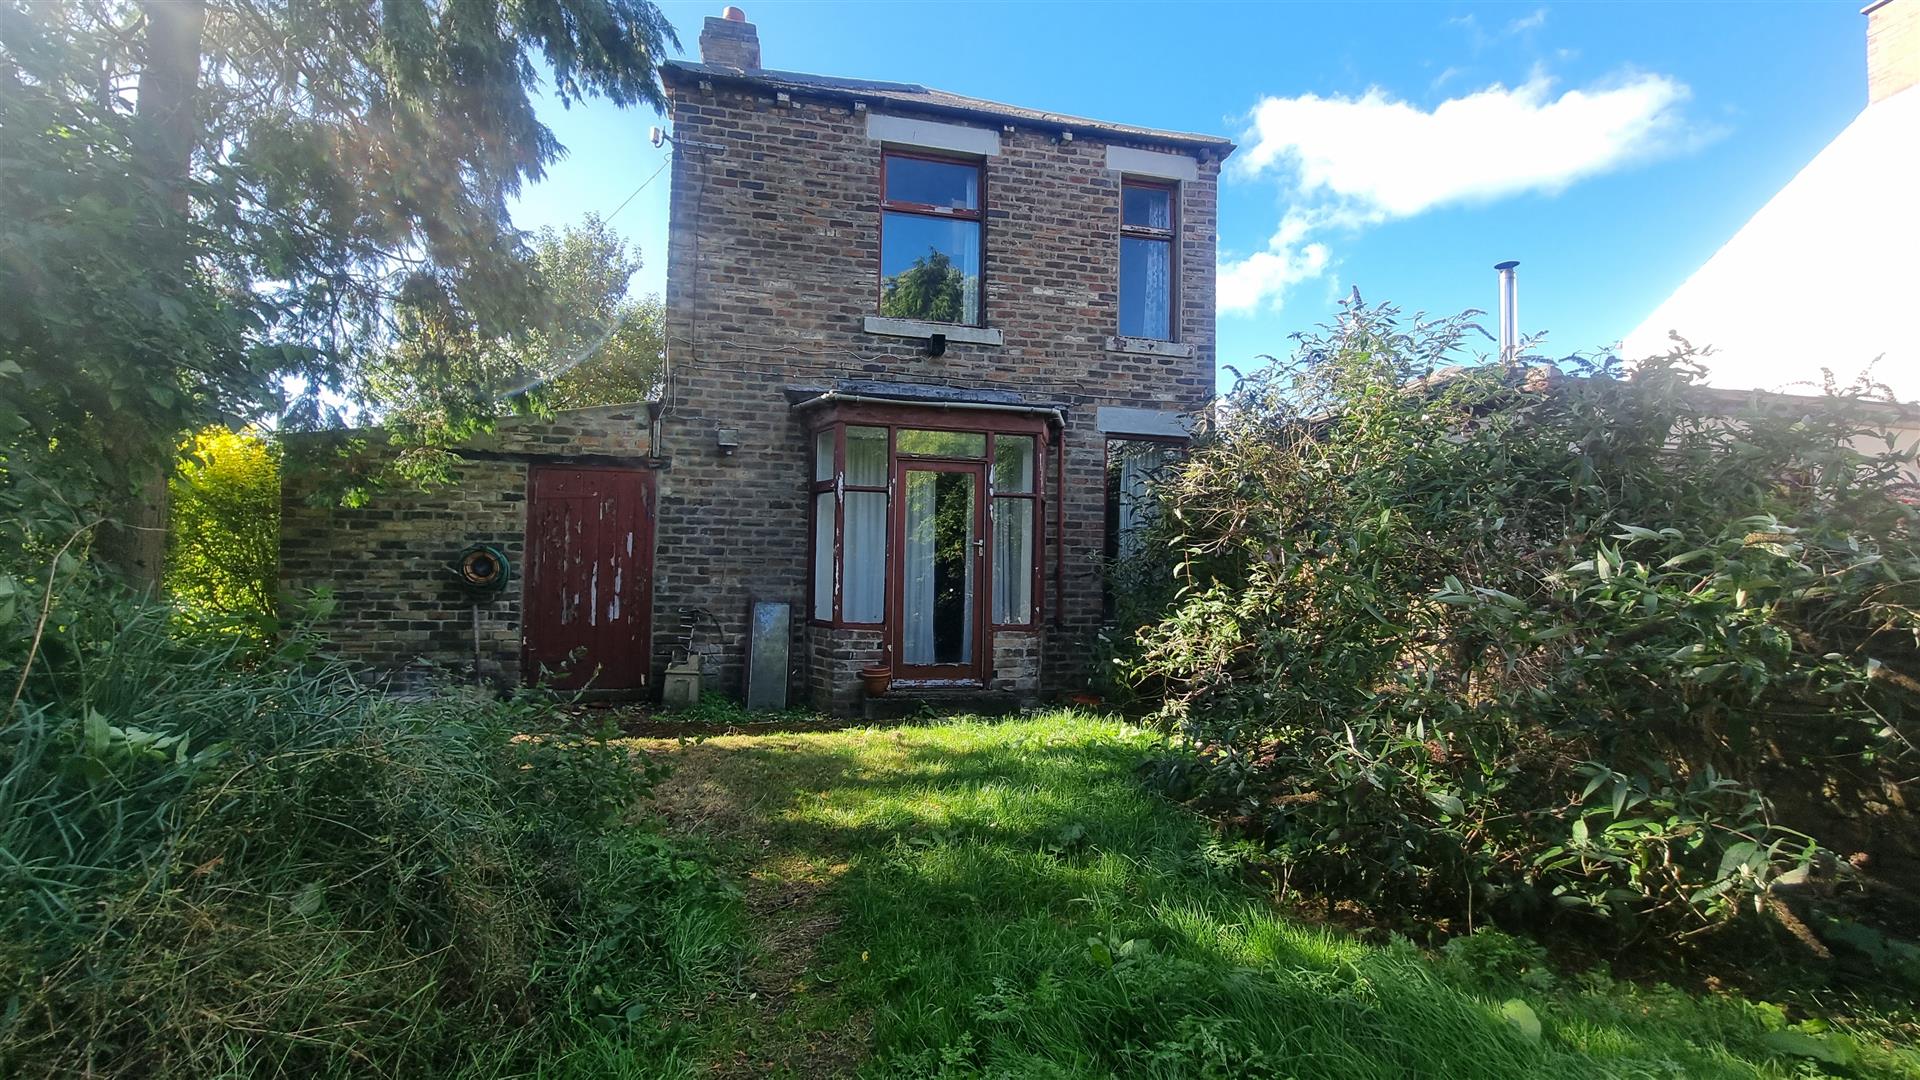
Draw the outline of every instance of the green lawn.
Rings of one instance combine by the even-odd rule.
[[[736,988],[688,1015],[687,1070],[696,1075],[782,1076],[1229,1077],[1683,1077],[1825,1076],[1809,1053],[1853,1056],[1834,1076],[1920,1076],[1920,1056],[1857,1030],[1839,1039],[1776,1031],[1785,1023],[1776,1007],[1548,974],[1511,940],[1488,938],[1441,958],[1405,945],[1379,947],[1287,919],[1246,888],[1202,820],[1145,792],[1133,774],[1151,739],[1114,721],[1055,713],[1026,720],[719,738],[685,746],[659,741],[678,766],[659,798],[675,829],[714,838],[724,865],[741,878],[756,945]]]

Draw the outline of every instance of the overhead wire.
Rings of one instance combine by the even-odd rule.
[[[624,327],[631,313],[631,309],[623,312],[593,341],[579,350],[563,364],[504,392],[502,396],[508,398],[517,397],[572,370],[593,357]],[[660,165],[611,211],[600,219],[602,225],[608,224],[663,173],[672,160],[672,151],[664,153]]]

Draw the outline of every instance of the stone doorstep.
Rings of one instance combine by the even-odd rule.
[[[880,698],[862,697],[861,716],[869,720],[897,720],[911,718],[925,714],[944,715],[971,713],[1002,715],[1016,711],[1024,702],[1022,696],[1012,691],[965,687],[896,687]]]

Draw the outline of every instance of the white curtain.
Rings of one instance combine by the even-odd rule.
[[[993,618],[997,623],[1025,624],[1032,615],[1033,517],[1034,500],[1003,498],[996,500],[993,508],[994,558]]]
[[[934,663],[934,612],[935,602],[934,557],[937,514],[936,474],[909,470],[906,474],[905,537],[902,598],[902,661],[907,664],[922,665]]]
[[[842,619],[847,622],[878,623],[883,619],[886,552],[886,519],[887,495],[883,492],[848,491],[846,495],[843,547]]]

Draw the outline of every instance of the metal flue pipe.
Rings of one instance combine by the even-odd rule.
[[[1517,361],[1519,342],[1517,306],[1517,281],[1516,270],[1519,261],[1508,260],[1494,265],[1499,275],[1499,339],[1501,363],[1511,365]]]

